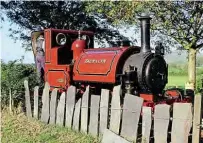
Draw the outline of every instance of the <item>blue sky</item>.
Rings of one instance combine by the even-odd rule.
[[[3,59],[3,61],[7,62],[11,60],[21,59],[22,56],[24,56],[23,64],[24,63],[34,63],[34,58],[32,52],[33,51],[25,51],[24,47],[23,49],[22,46],[22,42],[20,41],[15,41],[9,37],[9,34],[10,22],[7,20],[1,23],[3,27],[0,29],[1,33],[0,37],[1,53],[1,59]],[[14,28],[17,26],[11,26]]]

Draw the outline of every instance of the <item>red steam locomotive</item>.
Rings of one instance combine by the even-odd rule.
[[[164,88],[167,83],[168,75],[168,67],[166,62],[163,57],[164,53],[164,49],[162,45],[157,46],[154,53],[151,52],[150,45],[150,16],[143,16],[139,18],[141,25],[141,47],[135,46],[131,46],[127,44],[122,44],[118,47],[102,48],[94,48],[94,34],[89,31],[62,30],[56,29],[46,29],[42,31],[32,33],[32,40],[36,41],[37,36],[41,33],[44,33],[45,41],[45,64],[44,77],[45,81],[49,82],[51,89],[58,88],[62,90],[67,89],[71,85],[75,85],[80,91],[84,90],[87,85],[91,86],[92,92],[100,93],[102,87],[112,90],[113,86],[120,84],[122,85],[123,92],[132,94],[143,97],[147,101],[154,101],[162,97]],[[35,51],[35,47],[33,43],[33,51]]]

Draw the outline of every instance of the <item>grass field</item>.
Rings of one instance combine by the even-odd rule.
[[[169,71],[168,80],[168,84],[165,86],[168,87],[175,86],[184,87],[186,82],[188,81],[187,70],[188,69],[184,66],[182,67],[180,66],[174,67],[170,65],[169,66]],[[203,67],[198,67],[196,71],[196,79],[197,81],[196,86],[197,88],[201,88],[201,79],[203,76]]]
[[[1,137],[1,142],[4,143],[31,143],[35,142],[40,143],[95,143],[99,142],[99,140],[88,135],[84,135],[84,134],[73,131],[67,128],[62,127],[58,127],[44,124],[39,121],[33,119],[29,119],[29,121],[27,118],[23,113],[19,114],[9,114],[8,110],[3,110],[2,113],[2,125],[1,130],[2,128]]]
[[[167,86],[182,86],[180,87],[185,86],[185,84],[187,81],[187,76],[175,76],[169,75],[168,79],[168,83]]]

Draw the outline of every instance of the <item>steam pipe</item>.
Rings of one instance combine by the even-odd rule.
[[[141,17],[139,19],[141,23],[141,52],[145,53],[147,52],[151,52],[150,45],[150,24],[151,16],[150,18],[147,14],[143,13],[142,13]]]

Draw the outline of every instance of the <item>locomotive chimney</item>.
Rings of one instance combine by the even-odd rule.
[[[147,15],[148,14],[142,13],[140,18],[139,19],[141,23],[141,52],[146,53],[146,52],[150,52],[151,51],[150,48],[150,22],[151,18]]]

